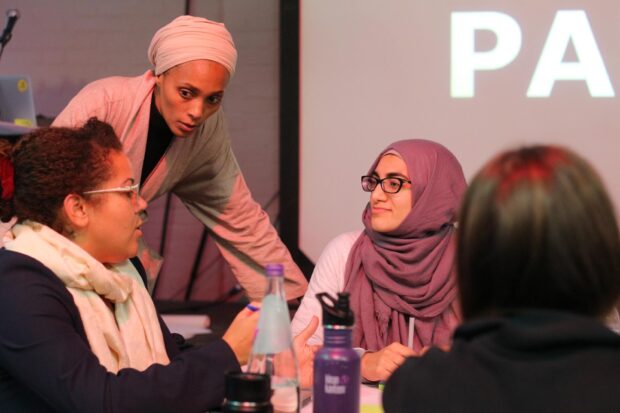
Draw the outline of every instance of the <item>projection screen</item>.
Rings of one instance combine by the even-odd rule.
[[[616,204],[620,206],[620,130],[618,92],[620,73],[619,26],[620,2],[610,0],[524,2],[520,1],[337,0],[301,0],[300,5],[300,166],[299,250],[315,262],[328,240],[343,232],[362,228],[361,213],[369,197],[361,190],[359,181],[381,149],[394,140],[423,138],[437,141],[449,148],[461,162],[467,179],[487,160],[502,149],[530,143],[555,143],[570,147],[589,159],[601,174]]]

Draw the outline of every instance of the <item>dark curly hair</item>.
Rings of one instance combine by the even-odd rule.
[[[9,200],[0,200],[0,219],[5,222],[16,216],[19,221],[32,220],[46,225],[59,232],[63,233],[63,223],[59,212],[66,196],[73,193],[78,194],[93,189],[111,176],[109,156],[110,151],[122,152],[121,143],[110,125],[91,117],[82,128],[50,127],[40,128],[20,138],[9,153],[14,169],[14,197]],[[0,149],[7,153],[7,144],[0,145]]]

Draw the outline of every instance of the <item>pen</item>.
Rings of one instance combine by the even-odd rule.
[[[249,310],[253,312],[259,311],[260,309],[260,308],[255,306],[251,304],[247,304],[246,307]]]
[[[412,349],[413,349],[414,329],[415,322],[415,318],[410,316],[409,320],[408,339],[408,341],[407,346]]]

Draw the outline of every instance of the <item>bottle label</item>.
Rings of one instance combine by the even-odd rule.
[[[252,352],[259,354],[274,354],[291,347],[292,341],[290,330],[290,320],[288,307],[286,303],[282,298],[270,294],[263,299],[260,317],[258,323],[256,337],[253,345]]]
[[[347,388],[347,384],[349,383],[350,379],[348,375],[338,375],[340,376],[326,374],[324,378],[324,390],[326,394],[339,395],[346,394]]]

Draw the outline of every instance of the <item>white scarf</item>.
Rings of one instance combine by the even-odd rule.
[[[90,347],[101,363],[110,372],[115,373],[124,368],[132,368],[142,371],[154,363],[166,365],[169,361],[163,340],[161,329],[153,303],[137,271],[128,260],[111,270],[106,267],[73,242],[46,226],[35,222],[27,221],[12,228],[12,240],[5,239],[6,249],[27,255],[39,261],[51,270],[66,286],[72,295],[81,317]],[[107,305],[104,298],[113,303],[114,311]]]

